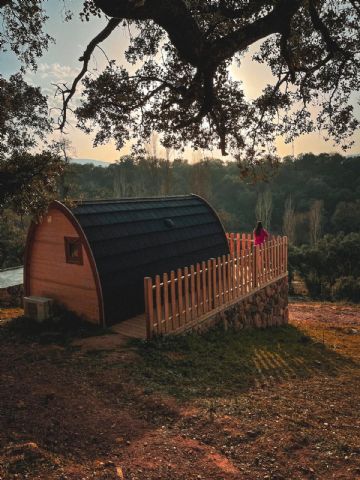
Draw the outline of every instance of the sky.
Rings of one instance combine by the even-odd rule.
[[[66,5],[74,11],[74,18],[69,22],[64,22],[61,7],[61,2],[50,0],[47,5],[49,19],[46,25],[46,31],[56,39],[56,44],[51,44],[48,51],[38,61],[38,72],[27,72],[26,79],[29,83],[41,86],[43,93],[49,96],[49,105],[53,107],[59,106],[60,98],[54,98],[55,90],[54,83],[66,83],[70,84],[81,68],[81,64],[78,60],[89,42],[105,25],[106,19],[93,18],[90,22],[81,22],[78,15],[82,5],[82,0],[68,0]],[[76,123],[73,119],[71,126],[67,128],[66,136],[72,143],[74,156],[78,158],[85,158],[113,162],[130,151],[130,145],[118,152],[113,142],[97,147],[92,146],[92,137],[83,133],[75,127]],[[264,66],[251,61],[251,56],[256,49],[256,45],[246,56],[240,68],[235,65],[231,66],[231,73],[234,79],[243,81],[245,95],[250,98],[255,98],[266,83],[271,82],[271,72]],[[342,152],[340,148],[335,146],[330,142],[325,142],[321,135],[313,133],[299,137],[293,144],[286,145],[281,138],[277,138],[276,145],[280,156],[293,155],[310,152],[316,153],[329,152]],[[118,28],[101,46],[108,57],[116,59],[118,64],[125,64],[124,52],[129,39],[129,34],[127,30]],[[19,64],[14,55],[3,53],[0,57],[0,72],[6,77],[19,70]],[[106,66],[107,61],[101,49],[96,49],[90,63],[90,68],[94,73],[99,72]],[[196,161],[205,156],[216,158],[221,158],[220,151],[204,152],[193,152],[188,148],[183,155],[190,160]],[[346,154],[360,154],[360,131],[354,136],[355,144]],[[354,106],[360,118],[360,109],[357,103],[360,94],[353,96]],[[164,154],[163,149],[158,148],[159,155]],[[77,98],[81,97],[78,92]],[[76,105],[76,96],[74,103]]]

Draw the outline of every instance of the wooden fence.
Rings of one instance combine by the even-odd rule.
[[[227,234],[230,253],[217,258],[212,258],[206,261],[156,276],[154,280],[145,276],[144,283],[146,323],[148,339],[156,335],[163,335],[180,332],[191,328],[219,310],[223,310],[243,297],[287,274],[287,237],[273,237],[262,245],[254,246],[251,235]]]
[[[240,252],[247,249],[251,249],[254,243],[252,234],[226,233],[227,238],[229,245],[230,255],[238,257],[240,256]]]

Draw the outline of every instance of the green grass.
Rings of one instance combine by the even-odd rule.
[[[137,382],[141,383],[148,392],[159,390],[183,399],[198,397],[216,397],[238,393],[256,385],[260,386],[291,379],[304,378],[319,374],[336,375],[337,371],[350,365],[350,361],[331,350],[321,343],[315,342],[293,326],[285,326],[260,330],[224,331],[220,329],[210,331],[203,335],[189,334],[185,336],[167,337],[149,342],[136,342],[140,360],[130,365],[131,372]]]

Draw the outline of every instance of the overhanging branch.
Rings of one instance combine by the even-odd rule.
[[[218,65],[225,60],[233,57],[234,54],[245,49],[257,41],[275,33],[281,33],[288,24],[299,9],[304,0],[280,0],[275,8],[267,15],[258,19],[253,22],[248,24],[213,42],[210,54],[214,65]]]
[[[335,41],[331,36],[329,31],[327,27],[321,18],[316,8],[314,0],[309,0],[309,9],[310,17],[315,29],[320,33],[323,39],[327,49],[329,53],[331,53],[333,57],[337,51],[341,51],[339,47]]]
[[[78,59],[84,63],[81,70],[74,80],[70,88],[66,88],[66,86],[57,85],[58,90],[61,94],[63,98],[63,105],[60,117],[59,128],[62,132],[67,122],[67,112],[69,103],[76,91],[77,86],[80,81],[84,76],[88,69],[88,64],[92,54],[98,44],[105,40],[120,23],[119,19],[111,18],[105,28],[91,40],[83,54],[83,55]]]

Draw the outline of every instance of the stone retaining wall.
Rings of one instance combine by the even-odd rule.
[[[0,289],[0,307],[17,307],[22,306],[22,300],[24,293],[22,285],[18,285],[9,287]]]
[[[288,276],[284,277],[253,292],[249,295],[240,299],[235,303],[220,311],[214,312],[201,322],[190,329],[200,332],[208,329],[217,325],[223,325],[225,329],[230,328],[237,330],[245,328],[262,328],[274,326],[284,325],[288,323]]]

